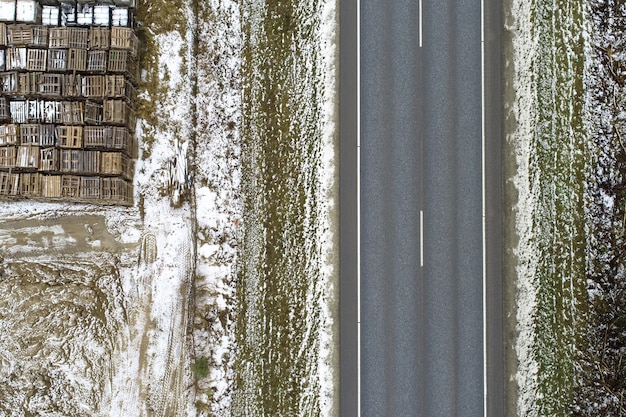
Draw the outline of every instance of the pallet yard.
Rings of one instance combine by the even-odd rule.
[[[0,0],[0,197],[48,199],[109,204],[131,204],[133,196],[135,105],[138,72],[138,40],[134,27],[135,1],[125,0],[60,2],[52,0]]]

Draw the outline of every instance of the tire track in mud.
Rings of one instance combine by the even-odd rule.
[[[174,211],[178,220],[172,222],[167,227],[146,233],[143,240],[146,251],[160,254],[152,263],[140,268],[139,280],[145,283],[144,287],[150,290],[139,295],[145,308],[138,320],[139,325],[137,342],[140,346],[142,373],[149,382],[144,391],[148,405],[144,411],[145,415],[160,417],[178,417],[186,416],[191,396],[189,380],[189,359],[187,343],[187,320],[189,305],[189,289],[191,284],[193,261],[192,230],[189,220],[189,206]],[[155,236],[156,248],[149,249],[151,236]],[[147,219],[151,224],[155,219]]]

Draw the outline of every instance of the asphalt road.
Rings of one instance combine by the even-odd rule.
[[[352,50],[355,2],[346,0],[341,3],[340,144],[341,326],[341,416],[357,416],[359,395],[361,416],[503,416],[504,392],[500,223],[501,193],[500,159],[501,155],[500,5],[494,0],[486,0],[484,67],[481,63],[481,1],[477,0],[362,0],[360,8],[360,95],[360,234],[360,341],[360,364],[355,353],[357,332],[356,275],[358,261],[353,245],[356,239],[355,200],[356,134],[353,127],[357,117],[354,104],[356,85],[349,73],[355,68]],[[483,100],[483,67],[485,83]]]

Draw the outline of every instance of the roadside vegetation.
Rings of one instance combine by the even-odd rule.
[[[328,202],[320,184],[324,169],[321,157],[324,138],[321,103],[324,99],[324,78],[326,69],[320,66],[320,31],[322,2],[311,0],[270,1],[262,3],[250,2],[244,3],[243,41],[243,174],[242,182],[245,204],[244,222],[245,233],[239,270],[238,297],[240,309],[237,325],[237,343],[238,349],[233,414],[251,416],[325,416],[320,371],[322,335],[324,331],[323,294],[325,282],[320,238],[324,220],[317,216]]]
[[[537,119],[531,164],[534,168],[532,182],[536,184],[536,214],[533,225],[535,244],[541,256],[537,261],[536,282],[535,342],[533,348],[538,363],[537,380],[539,395],[536,400],[538,416],[554,416],[567,415],[566,410],[571,401],[577,377],[575,361],[581,337],[580,328],[585,322],[585,202],[587,139],[583,124],[583,105],[584,101],[583,80],[584,63],[582,30],[583,26],[582,5],[577,1],[561,0],[556,5],[537,2],[535,12],[537,37],[540,47],[536,63],[537,101]]]
[[[516,206],[517,246],[517,412],[518,416],[626,416],[626,41],[626,4],[619,0],[557,0],[547,3],[534,0],[511,0],[513,17],[507,22],[513,36],[516,76],[516,101],[512,111],[517,130],[510,134],[516,156],[517,172],[514,180],[519,199]],[[518,82],[523,79],[530,88]]]
[[[574,416],[626,416],[626,157],[626,46],[626,5],[623,1],[609,0],[590,0],[586,5],[586,14],[589,18],[588,31],[590,38],[587,50],[588,74],[586,81],[588,100],[587,112],[589,132],[592,141],[591,164],[594,181],[588,186],[588,206],[587,213],[590,241],[587,247],[587,277],[589,311],[586,328],[582,329],[584,345],[580,352],[580,371],[573,410]]]

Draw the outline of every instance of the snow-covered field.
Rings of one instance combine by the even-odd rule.
[[[205,2],[153,0],[139,13],[147,45],[142,76],[138,156],[135,178],[135,205],[122,207],[16,201],[0,202],[0,392],[0,416],[146,416],[239,415],[232,398],[242,398],[240,380],[249,376],[243,362],[259,367],[262,357],[246,356],[239,343],[250,339],[243,325],[250,318],[241,311],[241,284],[246,281],[245,241],[260,224],[247,224],[250,197],[259,173],[244,172],[245,140],[249,145],[259,138],[244,137],[246,112],[244,80],[246,44],[243,4],[229,0],[214,0]],[[335,207],[335,103],[336,13],[334,0],[305,6],[316,24],[301,62],[294,66],[299,71],[314,61],[317,68],[302,85],[314,85],[315,99],[296,105],[317,122],[300,138],[314,144],[311,160],[301,161],[303,184],[284,178],[293,193],[306,193],[306,205],[294,207],[294,227],[304,218],[308,234],[292,243],[293,253],[313,254],[300,272],[313,287],[297,290],[305,297],[297,302],[306,308],[302,324],[295,317],[275,328],[309,328],[305,344],[289,354],[306,364],[306,380],[298,381],[301,408],[292,415],[332,415],[336,410],[336,341],[332,323],[336,308]],[[281,334],[264,334],[254,333],[263,340],[280,340]],[[260,186],[253,192],[260,196],[266,189]],[[280,363],[289,372],[289,361]],[[308,77],[304,71],[291,75]],[[293,91],[294,99],[304,91]],[[272,310],[264,313],[272,321]]]

